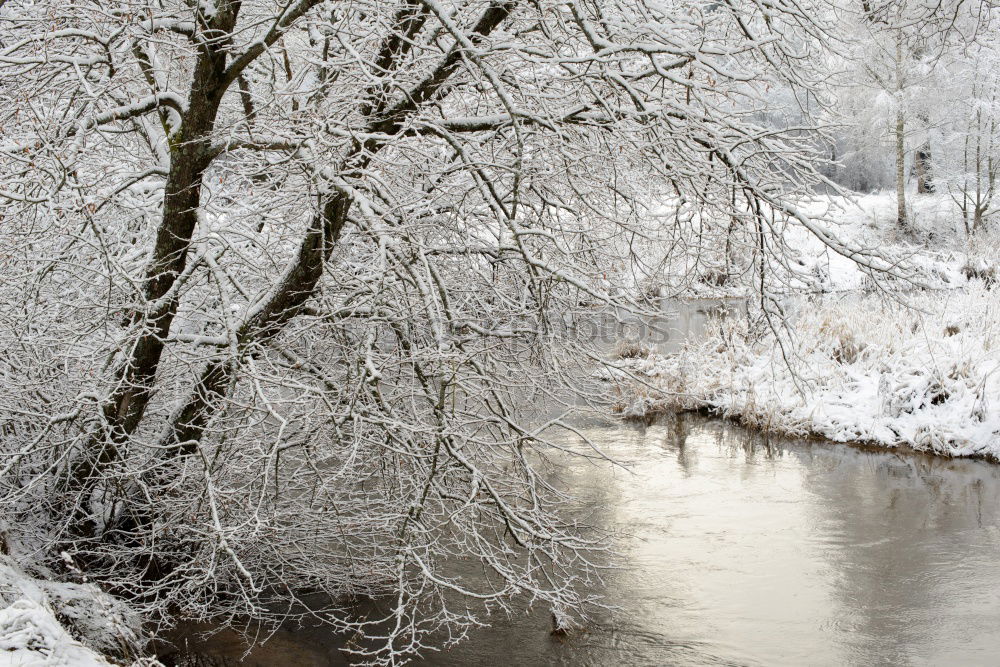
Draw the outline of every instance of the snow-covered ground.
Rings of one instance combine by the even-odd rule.
[[[0,667],[52,667],[56,666],[79,667],[107,667],[111,664],[98,654],[74,639],[59,623],[51,610],[39,603],[22,597],[0,612]]]
[[[837,238],[858,250],[876,252],[897,265],[913,282],[883,277],[877,277],[880,289],[911,289],[915,284],[936,289],[950,289],[964,285],[969,255],[961,220],[955,204],[946,194],[918,195],[910,192],[908,209],[909,221],[905,231],[896,223],[896,195],[890,191],[848,197],[837,195],[818,195],[798,203],[798,208]],[[873,278],[849,258],[837,253],[802,226],[792,223],[781,230],[783,264],[772,264],[766,277],[768,290],[775,293],[826,293],[866,289],[874,286]],[[715,297],[745,295],[751,291],[745,280],[731,280],[721,285],[713,273],[719,269],[696,268],[703,261],[693,256],[688,263],[675,265],[666,279],[665,292],[693,297]],[[672,210],[667,205],[662,214]]]
[[[864,250],[877,252],[905,266],[926,286],[945,289],[959,286],[965,282],[962,270],[966,262],[965,248],[955,227],[956,217],[953,202],[945,195],[910,196],[910,218],[907,230],[901,230],[896,220],[896,203],[894,193],[880,192],[848,199],[843,197],[819,196],[800,207],[807,215],[820,219],[837,236]],[[798,253],[805,277],[791,286],[805,291],[834,292],[864,289],[872,286],[872,278],[849,258],[832,251],[806,229],[796,226],[785,231],[785,242]]]
[[[0,556],[0,667],[107,667],[112,664],[103,655],[130,655],[137,646],[138,619],[122,604],[91,585],[55,582],[28,575],[7,556]],[[156,661],[141,660],[131,664],[152,667]]]
[[[626,415],[638,415],[660,410],[706,408],[761,428],[792,435],[817,435],[836,441],[863,441],[890,447],[901,445],[950,456],[985,456],[1000,460],[1000,290],[974,279],[961,291],[907,293],[904,304],[877,294],[815,297],[798,303],[787,327],[771,327],[762,315],[738,315],[713,322],[703,339],[689,342],[678,355],[649,355],[621,361],[642,380],[624,387],[621,408]]]

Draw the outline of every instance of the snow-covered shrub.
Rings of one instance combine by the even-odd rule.
[[[630,340],[625,340],[617,343],[615,349],[615,356],[620,359],[626,359],[646,357],[652,353],[652,348],[640,341]]]
[[[866,349],[866,345],[857,339],[855,332],[848,323],[842,320],[828,320],[823,321],[819,329],[821,336],[820,340],[827,340],[831,342],[830,351],[830,357],[835,361],[842,364],[852,364],[856,362],[862,352]]]
[[[962,268],[963,275],[970,280],[979,280],[991,287],[995,286],[1000,277],[1000,230],[984,230],[972,236],[968,241],[967,258]]]

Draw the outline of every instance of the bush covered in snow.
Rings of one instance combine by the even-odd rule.
[[[787,327],[768,327],[761,316],[735,317],[715,322],[704,340],[689,343],[679,355],[629,358],[620,362],[640,379],[626,393],[620,407],[625,414],[638,415],[658,410],[706,408],[755,426],[792,435],[817,435],[836,441],[861,441],[890,446],[905,446],[950,456],[984,456],[1000,460],[1000,292],[975,279],[965,291],[910,294],[903,303],[874,295],[800,302]]]

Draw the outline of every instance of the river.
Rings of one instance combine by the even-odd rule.
[[[945,459],[820,442],[771,440],[724,422],[690,414],[663,417],[650,424],[622,423],[593,424],[587,433],[626,468],[569,460],[563,474],[596,524],[613,531],[626,565],[608,576],[598,592],[618,609],[592,621],[584,631],[562,639],[550,636],[547,609],[492,621],[492,627],[475,630],[466,642],[444,653],[428,653],[414,664],[455,665],[992,665],[1000,662],[1000,466],[978,461]],[[194,646],[196,653],[228,658],[226,664],[311,666],[346,664],[338,650],[341,641],[316,630],[284,631],[237,663],[244,649],[226,632]]]

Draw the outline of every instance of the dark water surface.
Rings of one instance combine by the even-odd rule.
[[[734,426],[694,415],[664,417],[651,425],[621,424],[593,426],[587,434],[629,470],[572,460],[561,473],[596,523],[615,532],[626,566],[609,574],[599,592],[619,609],[595,620],[586,631],[561,640],[550,636],[547,610],[539,609],[514,618],[494,618],[492,627],[473,631],[468,641],[444,653],[429,653],[417,665],[1000,665],[1000,465],[869,450],[821,442],[772,442]],[[283,632],[239,662],[246,648],[225,632],[192,648],[232,665],[343,665],[338,639],[313,630]]]

